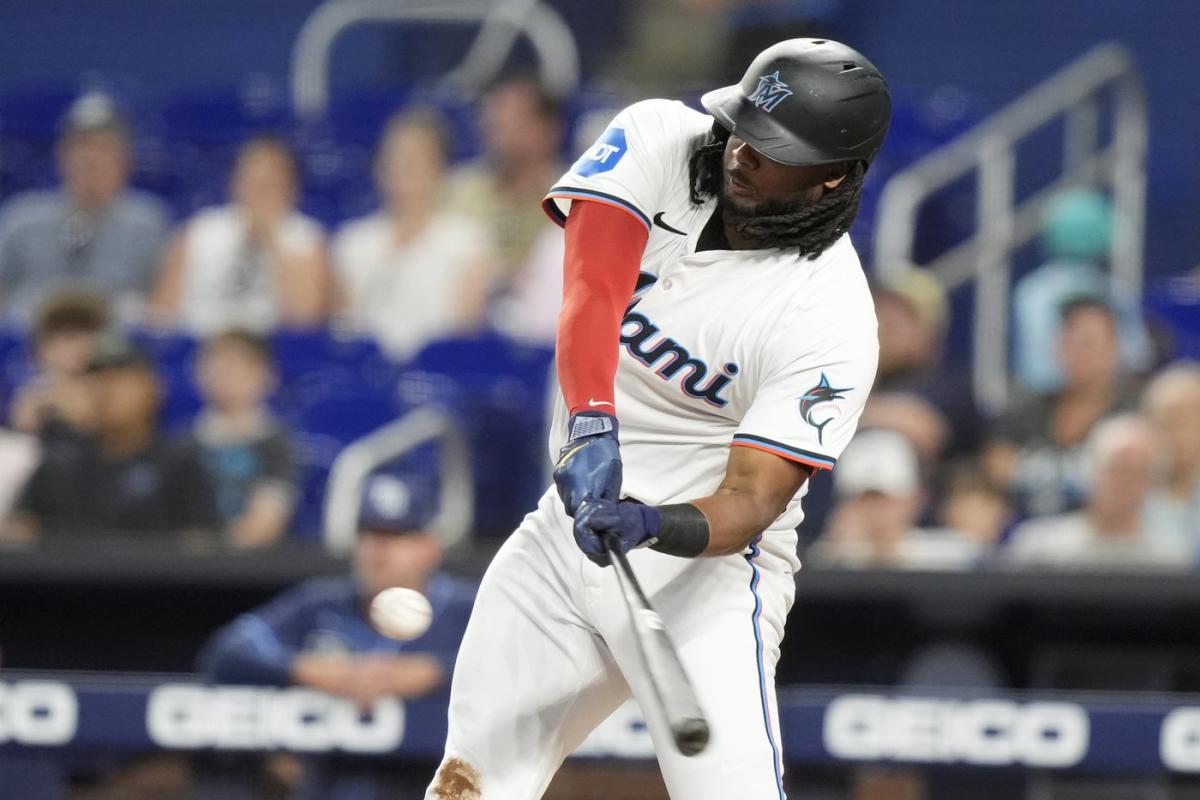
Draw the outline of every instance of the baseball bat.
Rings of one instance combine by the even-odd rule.
[[[684,670],[677,652],[669,637],[662,619],[652,608],[625,555],[616,534],[604,534],[604,544],[615,565],[615,573],[629,612],[631,625],[645,672],[649,680],[652,700],[668,725],[677,748],[684,756],[693,756],[703,751],[708,744],[710,732],[708,723],[700,707],[693,687]]]

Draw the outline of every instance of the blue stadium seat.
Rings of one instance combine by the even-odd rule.
[[[1180,276],[1157,283],[1148,290],[1145,305],[1148,320],[1167,331],[1171,350],[1170,357],[1200,360],[1200,280],[1190,276]]]
[[[76,84],[32,84],[13,88],[0,95],[0,131],[6,134],[39,137],[56,137],[62,119],[70,105],[80,95],[80,87]]]
[[[261,77],[248,80],[240,85],[213,89],[182,92],[168,101],[163,110],[165,133],[169,139],[207,144],[235,144],[256,133],[273,132],[285,133],[291,128],[293,119],[285,89],[269,80]]]
[[[444,115],[450,128],[451,146],[451,159],[457,161],[476,156],[481,150],[474,106],[449,92],[426,89],[380,88],[362,89],[349,88],[334,93],[322,125],[324,132],[335,141],[345,145],[357,145],[373,152],[386,122],[391,115],[402,108],[422,106],[432,107]]]
[[[296,460],[300,475],[300,495],[293,523],[293,535],[302,540],[319,538],[321,525],[321,507],[329,469],[337,455],[345,445],[393,421],[402,411],[392,392],[363,391],[362,386],[334,380],[320,396],[310,393],[294,405],[288,404],[282,414],[283,420],[293,431]]]
[[[139,330],[132,333],[132,338],[153,360],[157,368],[160,381],[165,393],[164,402],[160,417],[163,428],[169,432],[177,432],[188,428],[202,404],[194,379],[194,364],[197,347],[195,340],[186,335],[155,330]]]
[[[429,345],[414,358],[400,383],[400,397],[407,405],[434,404],[449,408],[461,423],[471,445],[476,486],[475,523],[476,536],[505,537],[535,504],[542,491],[546,457],[545,434],[545,400],[552,350],[520,345],[492,332],[473,337],[446,340]]]
[[[33,372],[33,365],[25,337],[21,332],[6,328],[0,328],[0,419],[7,421],[10,412],[12,400],[16,391]]]

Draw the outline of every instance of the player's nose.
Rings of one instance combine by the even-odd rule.
[[[755,169],[759,164],[759,154],[750,146],[746,142],[735,136],[731,136],[731,150],[735,166],[745,169]]]

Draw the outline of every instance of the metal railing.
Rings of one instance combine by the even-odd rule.
[[[324,540],[328,551],[338,555],[347,555],[353,547],[357,534],[359,510],[366,482],[373,470],[430,441],[439,440],[440,486],[440,510],[432,525],[448,548],[459,542],[470,532],[473,520],[474,490],[469,449],[465,437],[447,414],[432,408],[420,408],[347,446],[333,462],[328,479],[324,509]]]
[[[291,88],[294,107],[301,116],[317,116],[328,106],[331,52],[336,40],[349,28],[366,23],[481,23],[480,32],[459,65],[442,80],[472,98],[496,76],[520,34],[527,37],[539,60],[539,75],[548,90],[561,97],[569,94],[578,86],[580,71],[578,51],[568,26],[553,8],[536,0],[327,0],[307,18],[293,48],[291,70]]]
[[[1045,205],[1058,192],[1073,185],[1109,186],[1114,204],[1111,262],[1115,291],[1136,299],[1141,297],[1143,268],[1142,253],[1145,201],[1147,122],[1144,90],[1129,52],[1119,45],[1107,44],[1095,48],[958,139],[893,176],[883,189],[875,232],[875,263],[882,279],[896,279],[915,266],[930,268],[949,290],[973,279],[975,283],[975,313],[973,333],[973,386],[977,401],[988,411],[1002,410],[1009,396],[1008,329],[1012,252],[1036,237]],[[913,243],[918,211],[936,193],[973,172],[976,176],[976,229],[969,238],[922,266],[913,262]],[[1014,201],[1016,150],[1020,140],[1064,115],[1063,173],[1048,185],[1019,203]],[[1111,89],[1113,130],[1110,144],[1100,147],[1101,102]]]

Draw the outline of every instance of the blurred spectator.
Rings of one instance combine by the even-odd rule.
[[[30,540],[44,534],[69,533],[159,534],[212,532],[221,527],[208,481],[194,450],[165,441],[158,429],[161,389],[154,368],[145,355],[126,341],[115,338],[99,342],[88,370],[95,416],[93,433],[87,435],[59,425],[43,435],[43,461],[22,492],[4,535],[11,539]]]
[[[39,463],[40,457],[40,447],[36,437],[0,426],[0,520],[7,519],[20,492]],[[4,538],[1,531],[0,538]]]
[[[1064,567],[1136,568],[1142,566],[1188,566],[1193,558],[1191,552],[1180,545],[1180,537],[1170,531],[1150,529],[1147,523],[1147,502],[1157,472],[1159,451],[1153,428],[1139,416],[1127,414],[1111,418],[1098,425],[1088,441],[1089,496],[1087,504],[1081,511],[1024,522],[1015,529],[1007,548],[1008,557],[1017,563]]]
[[[480,126],[484,142],[484,158],[457,171],[450,181],[448,204],[449,210],[464,213],[486,224],[497,251],[499,287],[512,293],[499,312],[499,326],[518,335],[531,324],[541,336],[545,318],[557,318],[560,294],[541,294],[537,286],[521,279],[526,271],[536,278],[551,270],[563,271],[563,232],[541,212],[541,199],[565,169],[559,158],[564,128],[562,106],[532,77],[517,76],[502,80],[487,91],[480,109]]]
[[[205,337],[234,326],[266,333],[280,327],[302,328],[319,325],[327,316],[330,281],[324,255],[324,235],[319,223],[297,211],[300,175],[295,154],[282,138],[259,135],[242,144],[230,180],[230,204],[203,210],[187,221],[168,249],[161,279],[155,293],[154,310],[164,321]]]
[[[937,510],[938,522],[949,529],[957,531],[978,545],[982,553],[994,552],[1007,527],[1012,523],[1013,511],[1007,493],[973,463],[960,461],[947,464],[946,472],[948,476],[942,499]]]
[[[25,193],[12,198],[0,210],[0,301],[5,322],[25,327],[50,294],[65,287],[90,289],[112,300],[120,318],[136,319],[153,285],[166,236],[167,216],[160,201],[128,187],[132,158],[129,127],[109,97],[93,92],[78,99],[66,114],[56,150],[63,183],[60,189]]]
[[[376,181],[384,206],[376,214],[347,223],[333,240],[333,261],[345,301],[345,312],[352,327],[372,335],[395,360],[405,360],[429,341],[453,332],[474,329],[483,323],[491,274],[491,248],[486,227],[468,216],[442,210],[448,144],[445,123],[432,111],[406,111],[391,118],[380,143],[376,166]]]
[[[1057,351],[1064,378],[1062,389],[1016,401],[998,424],[983,460],[991,478],[1012,492],[1025,514],[1037,516],[1058,513],[1080,506],[1083,496],[1080,446],[1097,423],[1107,415],[1134,408],[1137,392],[1121,370],[1115,318],[1111,308],[1095,299],[1085,298],[1071,301],[1061,310],[1062,323]]]
[[[828,529],[809,554],[815,562],[852,567],[927,568],[964,568],[977,559],[981,551],[975,543],[955,531],[916,528],[924,501],[915,449],[901,434],[884,430],[865,430],[856,435],[844,452],[835,474],[835,485],[840,501],[832,514]]]
[[[944,286],[926,270],[912,269],[896,282],[875,288],[873,293],[879,328],[880,358],[875,387],[864,413],[863,425],[888,428],[905,434],[917,447],[924,464],[937,464],[946,456],[952,457],[976,452],[981,442],[983,421],[975,404],[968,373],[943,363],[944,342],[949,323],[949,308]]]
[[[1117,312],[1120,351],[1123,364],[1129,371],[1139,371],[1149,366],[1151,358],[1151,344],[1137,305],[1116,292],[1107,273],[1113,226],[1111,203],[1105,195],[1092,190],[1078,189],[1060,193],[1049,203],[1043,221],[1041,244],[1047,261],[1017,281],[1013,291],[1015,354],[1015,370],[1019,381],[1029,390],[1040,393],[1059,389],[1064,379],[1060,365],[1045,356],[1058,336],[1061,319],[1059,312],[1064,303],[1074,298],[1088,297],[1113,307]]]
[[[1151,381],[1143,395],[1143,410],[1158,434],[1158,439],[1163,451],[1165,469],[1160,484],[1151,492],[1148,502],[1148,525],[1152,531],[1174,531],[1182,537],[1181,545],[1193,553],[1200,553],[1200,365],[1195,362],[1183,362],[1167,368]]]
[[[28,433],[40,433],[49,421],[60,421],[81,430],[89,428],[93,411],[89,402],[91,394],[85,373],[92,358],[97,340],[109,324],[107,305],[98,296],[76,292],[62,292],[51,297],[40,311],[33,327],[33,355],[37,370],[18,390],[14,398],[11,413],[11,423],[15,429]]]
[[[673,97],[688,89],[736,82],[757,51],[738,67],[737,75],[730,81],[725,79],[722,69],[730,34],[725,6],[741,0],[644,0],[625,5],[618,48],[603,67],[607,79],[618,84],[632,84],[638,96]],[[686,36],[678,35],[682,29],[688,31]]]
[[[197,380],[206,405],[194,425],[192,439],[213,487],[218,508],[230,544],[241,549],[273,545],[284,535],[296,499],[295,468],[289,436],[273,418],[265,402],[278,383],[269,343],[260,335],[234,328],[207,340],[198,359]]]
[[[347,698],[365,707],[385,698],[407,699],[448,692],[448,682],[473,601],[474,586],[438,571],[444,550],[438,533],[430,527],[437,510],[436,486],[427,476],[378,474],[369,478],[360,511],[360,533],[353,557],[353,575],[313,579],[287,591],[263,607],[242,616],[217,633],[200,654],[200,668],[221,682],[283,686],[303,685]],[[352,759],[310,758],[298,797],[316,799],[409,797],[415,783],[422,792],[433,770],[415,776],[403,776],[403,765],[370,764]],[[375,632],[365,613],[372,598],[383,589],[398,586],[423,592],[433,607],[432,625],[421,637],[400,643]]]
[[[459,169],[450,183],[449,204],[451,208],[480,218],[491,226],[502,267],[509,277],[515,276],[524,266],[534,242],[550,223],[541,210],[541,197],[564,170],[559,155],[563,140],[564,126],[561,105],[531,76],[514,76],[500,81],[487,92],[481,103],[480,124],[485,153],[479,161]]]
[[[491,321],[495,329],[516,340],[530,344],[554,347],[563,290],[564,237],[561,228],[552,226],[543,231],[534,242],[525,268],[513,280],[506,293],[493,301]]]

